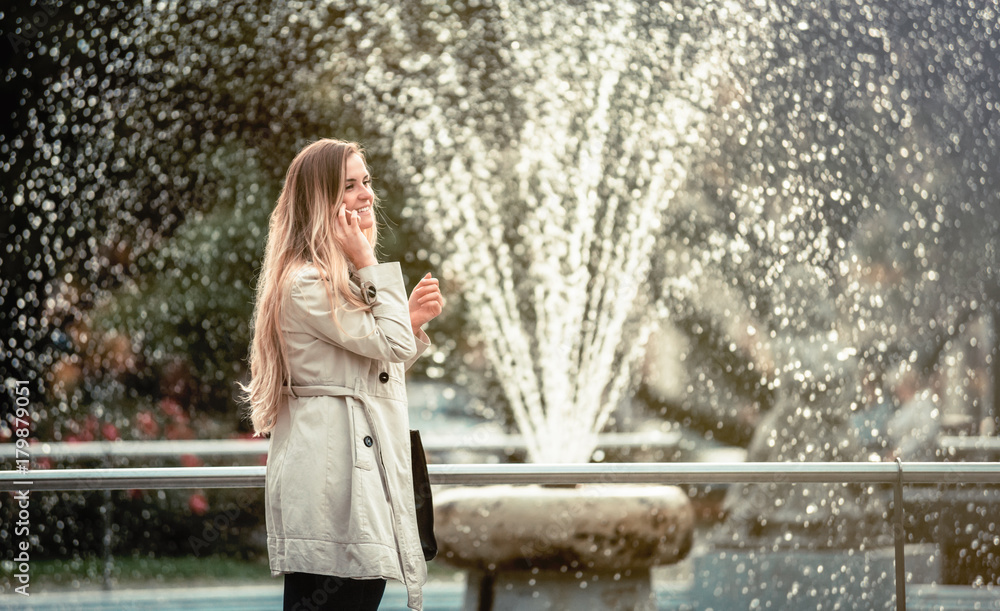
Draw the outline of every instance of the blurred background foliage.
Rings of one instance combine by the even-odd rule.
[[[115,2],[83,6],[51,2],[15,7],[3,13],[4,31],[16,52],[7,56],[4,136],[7,252],[3,258],[3,318],[11,332],[5,345],[4,379],[30,379],[39,401],[36,437],[56,440],[73,435],[76,419],[91,415],[115,424],[119,435],[145,437],[137,428],[135,408],[169,399],[216,432],[247,430],[236,416],[235,381],[244,379],[253,291],[269,215],[289,160],[306,141],[323,135],[366,141],[363,125],[332,102],[300,93],[311,72],[309,58],[331,52],[325,45],[343,29],[343,13],[328,11],[325,24],[303,23],[286,3],[179,4],[160,13],[168,23],[143,19],[144,9]],[[387,164],[372,150],[378,190],[385,200],[383,258],[400,259],[421,271],[428,256],[408,224],[399,222],[397,185],[378,171]]]

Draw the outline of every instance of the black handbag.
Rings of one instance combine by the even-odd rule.
[[[419,432],[411,429],[410,434],[412,468],[413,474],[413,488],[419,537],[425,560],[430,561],[436,556],[438,548],[434,532],[434,513],[432,496],[426,459]]]

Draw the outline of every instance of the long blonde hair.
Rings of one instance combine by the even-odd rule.
[[[304,266],[311,263],[324,278],[332,313],[336,311],[338,302],[362,309],[367,307],[362,298],[351,289],[348,260],[335,237],[334,222],[343,203],[346,160],[355,153],[365,160],[363,150],[359,144],[331,139],[322,139],[307,146],[298,153],[289,166],[283,188],[271,216],[262,269],[257,284],[253,323],[253,335],[249,358],[251,377],[249,384],[241,386],[256,437],[273,430],[283,398],[281,387],[292,380],[280,323],[283,305],[291,279]],[[377,241],[377,223],[363,232],[373,247]]]

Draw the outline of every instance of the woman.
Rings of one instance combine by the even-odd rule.
[[[306,146],[291,163],[279,200],[272,214],[254,316],[254,335],[250,353],[251,381],[245,390],[256,435],[270,434],[265,496],[268,549],[272,575],[285,574],[284,609],[377,609],[388,578],[405,583],[410,608],[419,609],[426,570],[415,520],[404,371],[430,344],[421,327],[440,313],[444,303],[436,280],[427,273],[407,300],[399,263],[377,263],[374,251],[377,237],[376,200],[362,150],[357,144],[325,139]]]

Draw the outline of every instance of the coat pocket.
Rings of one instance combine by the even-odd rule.
[[[374,466],[375,449],[374,444],[374,437],[364,410],[364,405],[353,398],[348,397],[347,402],[349,411],[352,443],[354,458],[354,467],[366,470],[372,470]]]

